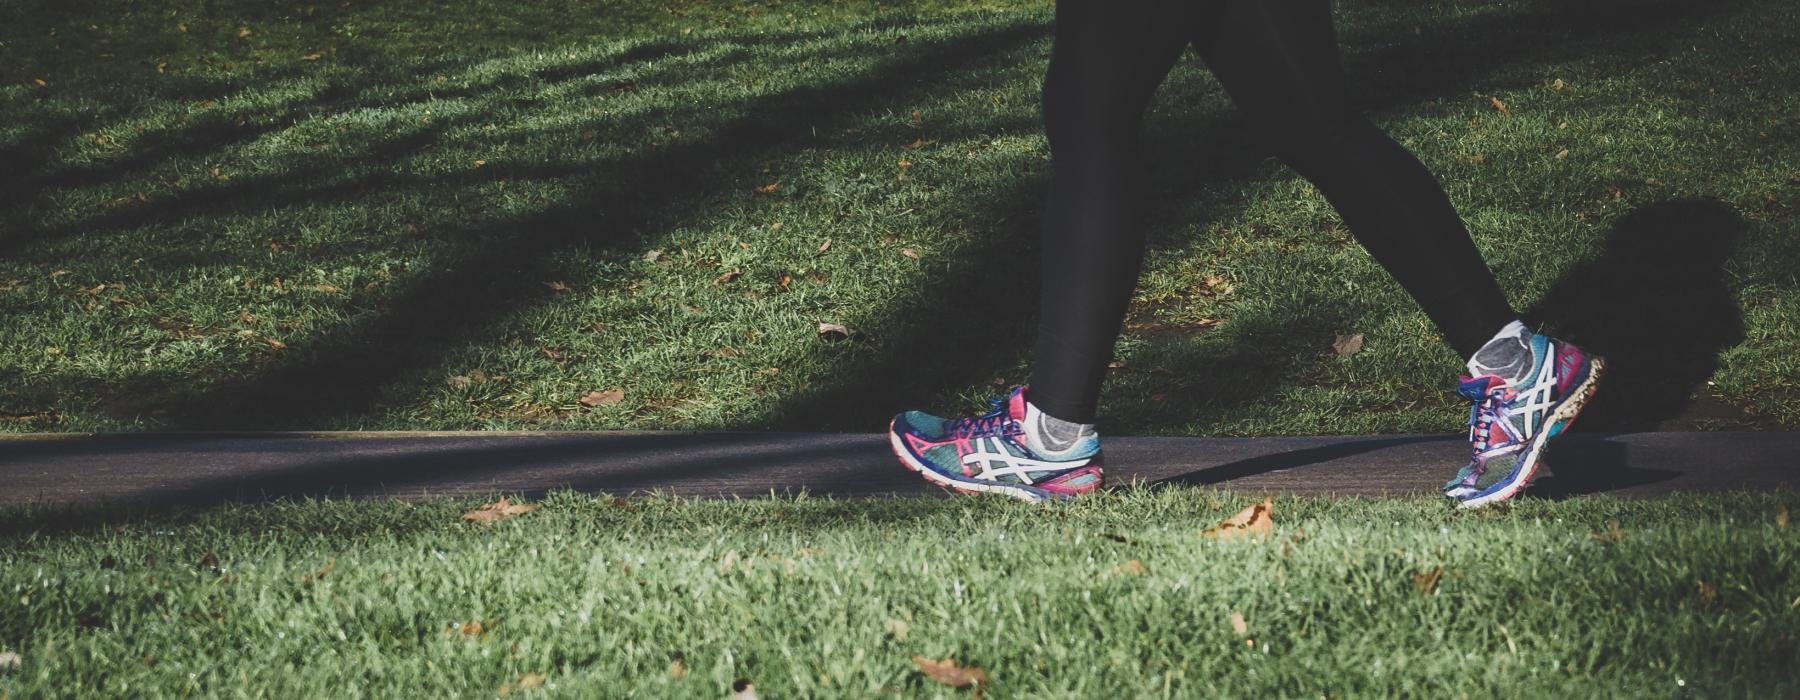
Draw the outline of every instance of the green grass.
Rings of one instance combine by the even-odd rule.
[[[1035,304],[1000,320],[979,314],[1037,281],[1036,234],[1048,158],[1037,122],[1037,89],[1050,41],[1046,3],[602,3],[374,2],[281,6],[232,0],[163,4],[26,0],[0,6],[0,351],[0,431],[60,431],[173,428],[538,429],[677,428],[874,429],[901,408],[966,409],[1027,376]],[[1799,9],[1778,0],[1696,3],[1612,0],[1600,3],[1342,3],[1336,12],[1347,65],[1365,111],[1437,171],[1514,301],[1531,319],[1613,358],[1616,371],[1584,427],[1800,428],[1796,221],[1800,55],[1788,49]],[[1151,252],[1102,407],[1102,428],[1116,434],[1305,434],[1456,430],[1465,412],[1449,390],[1459,364],[1420,312],[1351,239],[1315,190],[1257,150],[1217,86],[1192,59],[1170,76],[1145,129],[1157,158]],[[1365,335],[1362,353],[1336,357],[1334,335]],[[820,339],[818,323],[845,323],[857,332],[844,342]],[[589,408],[580,397],[615,388],[623,400]]]
[[[20,666],[0,672],[0,696],[489,696],[528,673],[545,674],[545,692],[567,696],[722,697],[734,679],[751,679],[766,697],[956,696],[915,671],[912,657],[952,658],[988,671],[991,697],[1788,697],[1799,691],[1791,668],[1800,655],[1800,533],[1776,518],[1798,504],[1793,493],[1528,501],[1490,512],[1452,513],[1434,499],[1282,499],[1275,502],[1276,532],[1267,540],[1210,541],[1199,532],[1253,499],[1219,491],[1129,489],[1050,508],[989,499],[687,501],[552,494],[537,511],[488,526],[461,522],[457,514],[477,501],[291,503],[198,509],[0,512],[0,650],[19,654]],[[1245,634],[1233,632],[1232,613],[1243,615]]]

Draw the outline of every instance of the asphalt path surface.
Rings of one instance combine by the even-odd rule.
[[[883,434],[700,432],[468,433],[376,433],[21,435],[0,437],[0,505],[117,502],[211,503],[324,496],[410,498],[508,493],[534,495],[560,489],[620,495],[655,493],[707,497],[749,497],[799,493],[852,497],[944,493],[898,465]],[[1468,447],[1460,435],[1389,436],[1261,438],[1107,437],[1105,451],[1109,484],[1147,483],[1262,493],[1393,495],[1435,492],[1466,458]],[[1570,434],[1554,445],[1548,457],[1549,472],[1532,487],[1537,496],[1556,497],[1601,492],[1638,497],[1689,491],[1792,488],[1800,474],[1800,433],[1713,433]]]

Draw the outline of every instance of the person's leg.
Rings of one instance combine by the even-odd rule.
[[[993,411],[977,417],[948,419],[917,411],[902,412],[889,426],[890,446],[903,464],[934,483],[964,492],[998,493],[1032,501],[1067,498],[1100,488],[1104,476],[1099,439],[1091,424],[1101,378],[1137,277],[1145,245],[1141,213],[1141,178],[1137,136],[1140,119],[1156,89],[1190,40],[1191,0],[1058,0],[1053,53],[1043,90],[1043,111],[1053,162],[1044,224],[1042,314],[1031,383],[994,402]]]
[[[1092,423],[1100,385],[1139,273],[1145,246],[1142,212],[1142,168],[1137,139],[1142,116],[1154,92],[1189,43],[1194,3],[1177,0],[1059,0],[1056,5],[1055,44],[1043,87],[1042,110],[1052,158],[1052,175],[1044,218],[1040,320],[1028,395],[1032,405],[1055,418],[1074,423]]]
[[[1459,354],[1468,359],[1469,377],[1458,390],[1475,404],[1471,420],[1472,459],[1445,487],[1445,493],[1463,507],[1476,507],[1508,499],[1529,484],[1549,440],[1568,427],[1593,392],[1603,364],[1570,344],[1533,333],[1520,324],[1436,179],[1407,151],[1357,114],[1350,105],[1338,59],[1327,0],[1226,0],[1211,36],[1196,37],[1195,44],[1217,77],[1280,157],[1318,187],[1362,244],[1419,303]]]
[[[1313,183],[1340,214],[1352,234],[1421,306],[1461,357],[1469,358],[1516,317],[1437,180],[1405,149],[1367,121],[1351,105],[1339,60],[1327,0],[1225,0],[1218,22],[1208,23],[1209,35],[1196,36],[1195,47],[1262,139],[1281,159]]]

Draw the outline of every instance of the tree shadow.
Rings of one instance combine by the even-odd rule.
[[[819,140],[805,135],[809,125],[840,126],[863,111],[982,87],[981,78],[961,74],[971,65],[1004,57],[1047,36],[1046,25],[1023,22],[986,28],[927,46],[868,48],[900,54],[862,75],[748,100],[710,136],[608,163],[540,166],[496,164],[490,172],[411,179],[376,173],[369,178],[296,183],[275,200],[257,199],[276,181],[253,181],[215,200],[203,194],[185,206],[130,212],[99,221],[106,230],[242,207],[289,207],[396,185],[439,187],[485,178],[578,176],[578,169],[602,169],[631,181],[627,187],[587,187],[568,203],[528,217],[469,225],[444,235],[475,242],[418,283],[385,300],[380,308],[292,347],[283,357],[248,374],[188,388],[192,378],[156,377],[141,393],[152,400],[131,406],[177,428],[286,426],[367,415],[381,407],[382,393],[410,369],[432,366],[456,344],[547,298],[534,273],[559,251],[580,247],[617,249],[653,240],[664,228],[657,212],[704,197],[725,185],[719,163],[749,161],[802,143],[824,147],[854,145],[847,137]],[[987,379],[1020,361],[1032,326],[1026,316],[996,324],[944,311],[963,299],[993,298],[1018,285],[1035,287],[1035,217],[1042,179],[1028,174],[991,204],[1001,222],[919,283],[922,293],[881,313],[869,332],[880,344],[830,378],[830,386],[800,392],[771,407],[755,426],[866,429],[879,424],[898,407]],[[1422,52],[1461,67],[1454,80],[1381,81],[1370,93],[1370,109],[1391,109],[1464,91],[1470,85],[1549,51],[1566,59],[1596,49],[1586,36],[1564,32],[1545,38],[1543,28],[1556,12],[1469,19],[1413,43],[1351,54],[1352,71],[1403,73],[1417,66]],[[1162,176],[1184,183],[1226,185],[1258,176],[1263,156],[1247,148],[1220,146],[1240,140],[1242,127],[1213,115],[1202,124],[1213,136],[1174,140]],[[1655,31],[1723,10],[1730,5],[1660,2],[1643,5],[1620,31]],[[577,79],[593,70],[569,64],[544,71],[548,79]],[[119,393],[118,387],[98,383],[59,390]],[[669,46],[645,46],[635,59],[667,55]],[[415,149],[436,135],[429,131],[398,147]],[[94,175],[84,172],[63,175],[79,182]]]
[[[1597,393],[1578,421],[1582,430],[1613,432],[1654,431],[1686,418],[1720,364],[1721,353],[1745,339],[1743,318],[1724,266],[1746,231],[1747,223],[1723,203],[1705,199],[1683,199],[1646,205],[1621,217],[1607,234],[1601,256],[1574,266],[1525,315],[1527,320],[1604,358],[1606,370]]]

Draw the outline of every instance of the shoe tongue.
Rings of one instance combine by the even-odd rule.
[[[1484,398],[1496,387],[1506,386],[1506,379],[1493,375],[1486,375],[1479,377],[1463,377],[1458,389],[1458,393],[1471,400],[1480,400]]]

